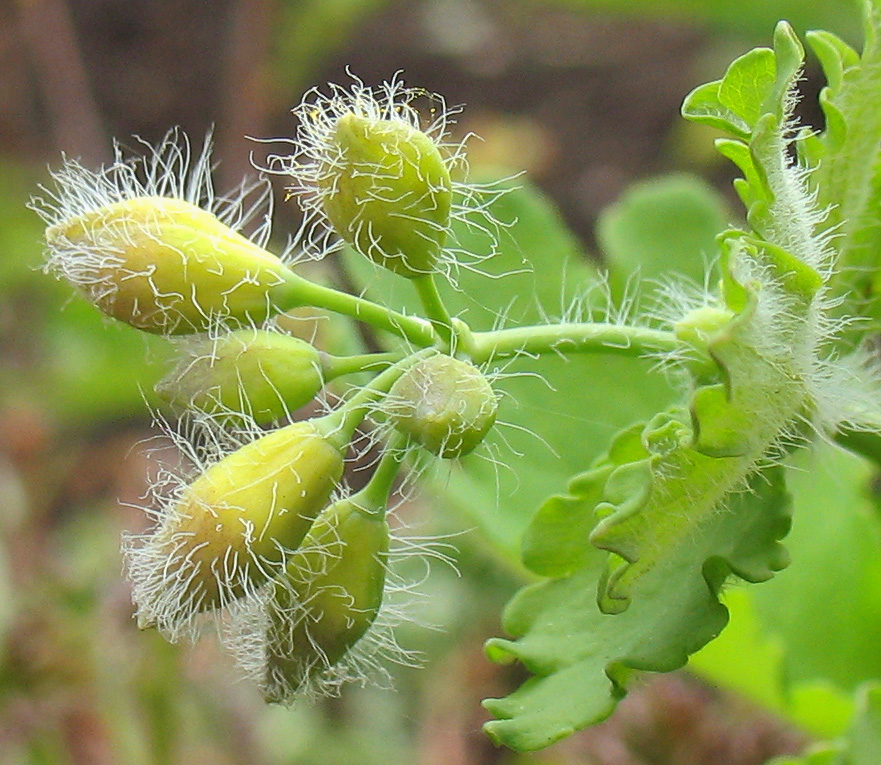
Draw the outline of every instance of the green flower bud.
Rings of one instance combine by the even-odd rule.
[[[207,468],[193,483],[184,487],[175,501],[160,515],[159,527],[149,536],[132,539],[127,550],[129,571],[133,582],[133,600],[137,606],[139,625],[158,627],[173,640],[192,626],[193,617],[203,611],[220,607],[254,590],[277,572],[287,552],[298,546],[318,513],[324,507],[342,475],[343,455],[312,421],[303,421],[275,430],[242,447]]]
[[[384,513],[365,510],[354,497],[336,502],[324,510],[315,522],[298,551],[291,556],[282,575],[276,583],[268,604],[267,653],[266,672],[262,690],[268,702],[286,703],[324,671],[331,670],[364,635],[374,622],[382,604],[386,573],[386,559],[389,543],[389,528]]]
[[[50,254],[48,268],[62,274],[105,314],[145,331],[164,334],[179,334],[206,330],[218,320],[259,321],[291,305],[292,275],[279,259],[220,221],[215,215],[181,198],[158,197],[135,197],[101,206],[55,222],[45,230]]]
[[[434,141],[426,134],[402,120],[369,118],[350,112],[340,117],[329,140],[332,148],[317,180],[325,213],[337,232],[357,250],[375,262],[405,277],[411,277],[435,271],[438,258],[446,241],[451,213],[452,185],[449,171]]]
[[[210,413],[238,412],[250,415],[260,425],[277,420],[311,401],[323,385],[321,354],[310,344],[298,338],[277,332],[242,328],[213,340],[201,338],[187,347],[184,356],[173,370],[156,387],[157,393],[170,402],[181,407],[191,407]]]
[[[495,422],[498,403],[493,389],[480,371],[469,363],[443,355],[435,355],[419,362],[406,371],[393,385],[384,405],[395,428],[420,444],[433,453],[445,458],[455,458],[469,453],[481,442]]]
[[[720,373],[719,366],[712,357],[709,350],[710,344],[732,320],[735,315],[729,309],[710,306],[702,306],[689,312],[675,324],[674,329],[677,338],[689,344],[695,353],[685,360],[691,372],[699,380],[713,379],[718,377]]]

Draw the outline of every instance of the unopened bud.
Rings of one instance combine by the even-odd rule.
[[[686,359],[686,363],[691,372],[699,379],[714,378],[720,374],[719,367],[710,354],[710,345],[732,321],[734,314],[730,309],[711,306],[702,306],[689,312],[675,324],[674,329],[677,338],[691,346],[692,352]]]
[[[45,232],[50,254],[47,268],[66,278],[105,314],[145,331],[164,334],[181,334],[206,330],[219,320],[258,322],[291,306],[291,273],[279,259],[220,221],[215,215],[181,198],[158,197],[136,197],[109,204],[51,224]]]
[[[286,553],[298,546],[318,513],[324,507],[342,475],[343,457],[338,448],[309,420],[286,426],[263,436],[219,460],[182,491],[161,518],[159,528],[149,536],[135,539],[127,552],[139,622],[143,626],[156,626],[174,640],[199,612],[223,606],[259,586],[276,573]]]
[[[402,120],[369,118],[350,112],[339,118],[330,140],[332,147],[318,179],[325,213],[339,234],[357,250],[375,262],[403,276],[410,277],[435,271],[437,261],[446,240],[449,226],[452,196],[450,174],[435,142],[426,134]]]
[[[355,497],[334,503],[324,510],[315,522],[298,551],[291,556],[281,577],[277,580],[268,606],[267,667],[262,691],[268,702],[287,703],[313,678],[336,665],[364,635],[373,623],[382,604],[390,532],[383,512],[368,512],[358,504]]]
[[[180,407],[190,407],[210,413],[245,413],[261,425],[277,420],[311,401],[323,385],[321,355],[312,345],[298,338],[277,332],[243,328],[214,339],[200,339],[188,346],[183,357],[177,365],[157,386],[156,390],[163,398]]]
[[[433,453],[445,458],[455,458],[469,453],[480,444],[495,422],[498,404],[494,391],[482,373],[469,363],[439,354],[420,361],[404,373],[392,387],[384,405],[396,429],[407,435]]]

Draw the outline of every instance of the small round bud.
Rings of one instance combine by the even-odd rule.
[[[245,413],[262,425],[277,420],[311,401],[323,385],[321,355],[312,345],[298,338],[277,332],[253,329],[242,329],[225,334],[214,340],[201,338],[186,347],[184,356],[177,365],[156,387],[157,393],[170,402],[180,407],[190,407],[210,413]]]
[[[291,556],[281,577],[277,580],[268,604],[267,655],[266,672],[262,689],[267,702],[287,703],[313,678],[336,665],[364,635],[373,623],[382,604],[386,572],[386,559],[389,543],[389,528],[383,512],[370,512],[361,507],[354,497],[334,503],[324,510],[313,525],[298,551]]]
[[[452,187],[449,171],[434,141],[426,134],[402,120],[369,118],[350,112],[340,117],[330,138],[332,150],[328,152],[329,160],[321,167],[318,182],[325,213],[337,232],[357,250],[375,262],[406,278],[435,271],[437,261],[446,240],[451,213]]]
[[[220,221],[215,215],[181,198],[158,197],[136,197],[108,204],[53,223],[45,232],[50,255],[47,267],[67,279],[104,313],[139,329],[160,334],[181,334],[208,330],[217,320],[260,321],[291,306],[291,273],[279,259]]]
[[[718,364],[712,358],[709,351],[710,342],[731,322],[734,315],[729,309],[710,306],[703,306],[692,310],[675,324],[674,329],[677,338],[689,344],[696,353],[686,361],[691,372],[699,379],[712,378],[719,375]]]
[[[405,372],[392,387],[384,405],[395,428],[419,443],[431,452],[444,458],[455,458],[469,453],[480,444],[495,422],[498,404],[494,391],[482,373],[471,364],[445,355],[435,355],[419,362]]]
[[[129,570],[133,583],[133,599],[137,607],[140,626],[156,626],[173,640],[192,625],[192,618],[200,612],[223,606],[260,586],[277,571],[286,553],[297,547],[341,478],[344,456],[311,421],[295,423],[264,435],[216,462],[184,489],[161,516],[159,526],[153,534],[134,539],[127,549]]]

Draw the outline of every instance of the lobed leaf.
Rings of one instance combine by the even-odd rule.
[[[507,606],[503,624],[514,640],[492,639],[486,649],[494,661],[521,661],[535,676],[505,699],[488,699],[484,704],[497,719],[486,724],[486,730],[495,742],[520,750],[539,749],[609,715],[635,671],[670,671],[684,664],[688,656],[717,635],[727,623],[727,610],[718,600],[719,591],[731,573],[748,581],[764,581],[783,564],[785,553],[778,541],[788,532],[789,502],[780,468],[769,468],[753,478],[748,490],[734,495],[726,508],[703,519],[677,555],[668,557],[635,584],[633,603],[626,612],[612,616],[601,611],[594,600],[595,567],[588,566],[567,577],[538,583],[522,590]]]

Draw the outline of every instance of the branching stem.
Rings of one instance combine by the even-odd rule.
[[[367,413],[373,402],[382,397],[405,371],[423,358],[436,353],[436,349],[425,349],[407,357],[380,373],[367,385],[362,388],[348,401],[331,413],[316,421],[322,432],[342,450],[350,442],[356,429]]]
[[[438,343],[438,336],[431,323],[417,317],[405,315],[361,297],[317,284],[292,273],[284,277],[291,289],[291,308],[298,306],[309,306],[323,308],[361,321],[405,339],[417,347],[430,347]]]
[[[407,454],[405,437],[393,431],[388,442],[385,446],[379,463],[368,483],[360,493],[369,509],[384,512],[399,469]]]

